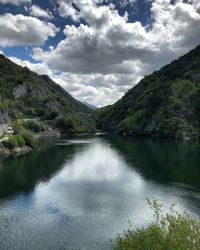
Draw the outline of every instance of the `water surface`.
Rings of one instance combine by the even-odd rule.
[[[146,197],[154,197],[164,203],[165,210],[173,203],[177,203],[177,210],[185,211],[195,218],[200,218],[200,144],[193,142],[180,142],[169,140],[155,140],[144,138],[125,138],[117,137],[113,138],[98,136],[93,138],[69,139],[61,139],[50,142],[41,149],[24,155],[0,160],[0,249],[20,249],[40,250],[53,249],[69,249],[102,250],[110,249],[115,236],[130,226],[130,221],[133,228],[147,225],[152,219],[152,213],[146,203]]]

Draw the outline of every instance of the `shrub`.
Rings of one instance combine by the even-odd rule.
[[[24,121],[23,124],[24,128],[28,129],[36,133],[43,131],[45,130],[43,129],[45,129],[43,124],[42,123],[35,120],[26,120],[28,121]]]
[[[171,212],[163,215],[162,206],[158,202],[154,200],[155,201],[148,201],[151,208],[154,212],[155,222],[150,224],[147,228],[136,229],[135,231],[131,230],[126,231],[123,236],[118,235],[115,244],[113,248],[115,250],[150,250],[148,249],[157,250],[200,250],[200,222],[192,219],[186,214],[181,215],[174,210],[174,206],[171,207]]]
[[[25,141],[23,137],[24,136],[22,136],[18,134],[13,137],[16,139],[18,146],[22,147],[25,146]]]
[[[8,140],[5,140],[1,142],[5,145],[4,146],[10,149],[12,149],[18,146],[23,147],[21,146],[25,146],[25,141],[23,137],[24,136],[22,136],[18,134],[18,135],[11,136]]]
[[[135,133],[141,129],[144,125],[144,124],[148,122],[148,120],[146,116],[146,110],[142,110],[135,112],[131,117],[131,115],[126,118],[118,125],[117,130],[118,133],[128,132],[131,133]]]
[[[70,118],[64,117],[66,116],[62,116],[57,119],[56,120],[56,127],[57,127],[63,131],[61,132],[68,133],[72,133],[74,131],[75,127],[74,121]]]
[[[161,120],[156,129],[156,132],[163,135],[167,137],[173,137],[175,136],[177,132],[182,130],[183,125],[181,120],[180,119],[176,117],[173,117],[169,119],[165,119]],[[180,132],[179,133],[180,136]]]
[[[25,145],[29,146],[29,147],[33,148],[37,147],[39,143],[38,139],[34,136],[35,135],[24,127],[27,127],[23,124],[27,124],[27,122],[21,121],[17,121],[12,123],[12,126],[17,133],[17,135],[15,137],[20,135],[24,140]],[[19,146],[21,146],[20,143]]]
[[[20,134],[24,129],[24,128],[21,122],[17,121],[16,121],[12,123],[12,127],[14,130],[14,132],[15,130],[17,134]]]
[[[51,111],[49,114],[45,115],[45,119],[48,120],[54,120],[58,115],[58,111]]]
[[[35,112],[37,116],[44,116],[45,114],[45,109],[41,107],[37,107],[36,109],[35,107]]]
[[[38,146],[39,142],[38,140],[31,132],[24,130],[21,134],[23,137],[25,141],[25,144],[28,146],[32,148],[36,148]]]
[[[16,146],[17,148],[17,142],[13,136],[11,137],[7,140],[2,141],[3,145],[8,148],[11,149],[15,148]]]

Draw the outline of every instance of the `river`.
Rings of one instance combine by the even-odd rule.
[[[177,210],[181,212],[185,211],[196,219],[200,219],[200,142],[181,142],[172,140],[141,138],[133,138],[111,137],[102,135],[89,138],[63,139],[58,139],[46,142],[41,149],[20,156],[0,159],[0,249],[7,250],[59,250],[63,249],[76,250],[105,250],[110,249],[117,234],[130,227],[134,228],[147,225],[154,218],[147,204],[146,199],[153,197],[163,202],[165,212],[172,203],[176,203]]]

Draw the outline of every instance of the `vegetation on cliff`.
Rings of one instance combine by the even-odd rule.
[[[96,122],[99,129],[125,135],[148,136],[156,136],[174,138],[200,138],[200,45],[187,54],[174,61],[173,62],[141,80],[137,85],[126,93],[125,96],[113,105],[93,111],[86,106],[76,100],[47,76],[40,76],[25,68],[19,66],[7,59],[2,55],[0,55],[0,123],[9,123],[16,121],[23,120],[23,127],[28,130],[34,133],[40,133],[48,129],[49,127],[66,134],[71,134],[90,133],[95,131],[96,126],[94,116],[97,117]]]
[[[110,131],[121,134],[132,135],[157,136],[175,138],[200,138],[200,45],[187,54],[174,61],[173,62],[141,80],[138,84],[126,93],[125,96],[113,105],[103,108],[99,113],[97,121],[99,128],[108,131]]]
[[[9,123],[21,119],[25,120],[26,119],[30,120],[23,126],[36,132],[40,132],[38,130],[45,128],[46,124],[56,129],[59,129],[54,121],[61,117],[65,117],[73,122],[73,133],[86,132],[91,132],[95,131],[95,124],[92,111],[86,106],[76,100],[57,84],[54,82],[46,75],[40,76],[38,74],[31,72],[28,68],[19,66],[9,60],[2,55],[0,55],[0,123]],[[40,121],[40,127],[36,122],[31,120],[31,119]],[[70,127],[70,134],[72,131]]]

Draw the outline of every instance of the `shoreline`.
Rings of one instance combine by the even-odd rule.
[[[45,131],[38,134],[35,134],[35,137],[39,139],[51,138],[55,138],[66,137],[70,139],[71,138],[75,138],[81,136],[79,137],[86,136],[90,136],[95,134],[96,133],[91,133],[85,132],[87,133],[73,134],[62,134],[58,131],[52,130],[48,131]],[[28,146],[24,146],[20,147],[19,146],[12,149],[10,149],[6,147],[0,142],[0,159],[3,158],[11,156],[15,156],[30,152],[34,150],[36,149]]]
[[[27,146],[20,147],[16,147],[12,149],[10,149],[6,147],[2,144],[0,144],[0,158],[8,157],[11,156],[23,154],[23,153],[27,153],[33,150],[31,147]]]

